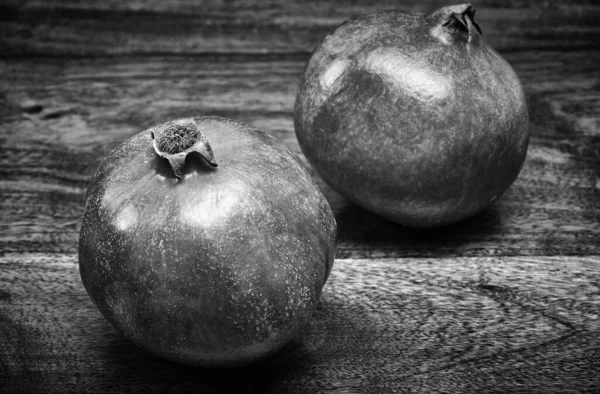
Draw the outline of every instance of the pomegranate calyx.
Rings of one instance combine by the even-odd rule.
[[[442,26],[449,26],[460,30],[465,33],[471,34],[474,27],[480,35],[482,32],[479,26],[474,20],[476,9],[471,6],[467,4],[467,7],[461,12],[451,12],[449,19]]]
[[[461,42],[477,42],[482,34],[481,29],[474,19],[476,9],[467,3],[458,5],[444,7],[432,13],[429,17],[434,18],[435,27],[431,31],[433,35],[447,44],[458,41]]]
[[[199,154],[211,167],[217,167],[212,148],[192,117],[168,122],[158,126],[150,130],[150,134],[153,141],[153,146],[157,155],[168,160],[175,177],[179,179],[183,178],[183,170],[186,158],[190,153],[195,152]]]

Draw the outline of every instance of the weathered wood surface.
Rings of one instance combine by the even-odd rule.
[[[6,1],[0,9],[3,22],[0,33],[3,37],[0,49],[13,55],[46,54],[54,56],[63,54],[82,55],[148,53],[292,53],[309,51],[333,28],[351,16],[369,12],[392,9],[408,12],[430,12],[451,2],[436,0],[409,0],[355,1],[333,0],[260,1],[252,0],[225,1],[219,0],[120,1],[68,0]],[[477,19],[484,28],[485,39],[497,49],[515,50],[530,49],[587,49],[592,46],[599,48],[598,35],[598,5],[596,0],[575,0],[556,2],[541,0],[483,0],[472,3],[477,9]]]
[[[298,79],[312,48],[330,29],[353,14],[391,8],[426,12],[443,4],[439,1],[373,2],[139,1],[0,1],[0,392],[123,392],[141,390],[163,392],[197,391],[386,393],[394,392],[600,392],[600,18],[600,7],[593,1],[568,1],[558,5],[543,1],[474,2],[485,37],[513,65],[526,90],[531,119],[532,138],[527,161],[516,183],[489,210],[463,223],[434,230],[413,230],[396,226],[345,201],[315,176],[334,210],[339,228],[338,257],[320,305],[304,336],[267,362],[234,372],[185,368],[147,355],[130,344],[105,321],[88,298],[78,276],[76,254],[79,228],[87,182],[102,158],[116,145],[145,128],[172,118],[213,114],[246,121],[272,134],[302,156],[293,132],[292,109]]]
[[[3,215],[8,231],[0,240],[5,251],[75,252],[83,200],[88,180],[102,158],[114,147],[132,135],[167,119],[202,114],[215,114],[248,122],[276,136],[301,156],[293,129],[292,107],[298,79],[304,60],[258,60],[211,57],[135,57],[124,58],[0,60],[5,72],[0,78],[0,86],[5,93],[0,134],[2,145],[0,159],[4,190]],[[600,54],[593,52],[536,52],[535,55],[507,54],[527,89],[533,134],[527,161],[518,180],[498,202],[481,215],[458,225],[435,230],[416,230],[401,228],[348,203],[325,185],[321,185],[334,209],[340,228],[338,258],[419,256],[556,255],[600,254],[600,162],[600,100],[598,82]],[[39,112],[23,109],[31,99],[37,103]]]
[[[68,392],[119,393],[134,389],[155,392],[208,392],[313,393],[318,391],[349,393],[434,392],[596,392],[600,386],[600,303],[598,258],[565,257],[354,259],[338,260],[322,296],[322,301],[303,337],[265,362],[242,369],[218,371],[184,367],[150,356],[123,339],[95,309],[81,285],[75,258],[72,254],[37,254],[6,255],[2,261],[0,304],[1,367],[7,376],[0,380],[1,392]]]

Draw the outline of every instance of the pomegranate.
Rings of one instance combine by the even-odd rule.
[[[272,137],[248,125],[217,117],[201,117],[171,121],[135,135],[112,151],[99,166],[89,185],[79,244],[79,264],[82,281],[91,299],[110,323],[135,344],[156,355],[180,363],[207,366],[231,366],[249,363],[274,353],[299,334],[314,310],[334,261],[336,224],[329,205],[299,158]]]
[[[304,71],[295,104],[294,126],[300,146],[309,161],[328,184],[342,195],[369,210],[399,224],[420,227],[440,226],[456,222],[480,212],[505,192],[516,179],[525,160],[529,138],[529,122],[524,92],[517,76],[509,64],[483,40],[481,28],[474,21],[475,10],[469,3],[445,7],[427,15],[390,11],[368,14],[349,19],[329,35],[315,49]]]

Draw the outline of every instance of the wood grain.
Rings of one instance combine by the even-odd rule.
[[[9,340],[0,341],[0,363],[4,376],[0,381],[1,392],[68,392],[111,393],[141,390],[152,392],[247,392],[300,393],[321,391],[358,393],[417,392],[585,392],[600,387],[600,343],[597,336],[600,325],[600,275],[598,258],[574,257],[457,258],[447,259],[414,258],[398,259],[338,259],[322,296],[320,305],[303,336],[279,353],[260,364],[237,370],[194,369],[169,363],[137,349],[107,323],[89,300],[80,282],[76,259],[72,254],[38,254],[8,254],[0,259],[0,334]]]
[[[404,1],[385,0],[376,2],[331,0],[327,1],[223,1],[215,0],[198,2],[190,0],[148,1],[45,1],[6,1],[0,12],[4,17],[0,29],[0,51],[16,56],[36,54],[52,55],[96,55],[176,53],[274,53],[281,54],[311,51],[326,34],[349,17],[365,13],[391,9],[396,9],[406,12],[430,12],[451,3],[442,0]],[[598,48],[598,25],[600,10],[594,0],[575,0],[553,4],[546,1],[503,1],[483,0],[473,4],[477,9],[477,19],[483,28],[486,40],[497,49],[540,49],[569,50],[593,47]]]
[[[0,192],[5,233],[0,238],[0,247],[7,251],[75,252],[86,186],[97,165],[110,150],[130,136],[151,126],[180,116],[219,115],[247,122],[275,136],[303,158],[294,133],[292,108],[304,60],[283,60],[202,56],[144,57],[133,56],[121,58],[1,60],[0,89],[3,93],[2,122],[0,126]],[[351,204],[328,187],[313,173],[333,208],[340,228],[338,254],[342,258],[383,258],[407,256],[555,255],[600,254],[600,122],[599,53],[574,51],[569,53],[539,52],[530,57],[510,53],[505,56],[514,66],[526,89],[531,118],[532,139],[526,163],[518,179],[505,195],[487,211],[465,222],[439,229],[417,230],[400,227]]]
[[[101,160],[122,141],[150,126],[181,116],[219,115],[247,122],[278,138],[304,160],[294,134],[292,109],[300,75],[313,47],[333,28],[352,15],[386,9],[427,12],[449,3],[436,0],[377,1],[135,0],[130,1],[52,0],[0,0],[0,393],[137,392],[384,393],[398,392],[505,393],[600,393],[600,66],[600,8],[595,0],[572,0],[555,3],[539,0],[483,0],[473,3],[486,40],[513,65],[526,90],[532,134],[527,160],[517,181],[488,211],[461,223],[439,229],[417,230],[396,226],[346,201],[312,173],[333,208],[339,229],[337,258],[319,306],[303,336],[270,359],[240,370],[212,370],[184,367],[153,357],[132,345],[104,320],[87,296],[79,278],[76,251],[87,183]]]

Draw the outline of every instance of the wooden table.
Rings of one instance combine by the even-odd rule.
[[[293,103],[300,75],[313,47],[334,27],[352,15],[390,8],[427,12],[447,4],[436,1],[280,1],[74,1],[3,1],[0,5],[0,227],[0,393],[93,392],[193,392],[356,393],[427,392],[468,393],[495,392],[600,392],[600,7],[591,0],[573,0],[564,5],[535,0],[474,2],[485,39],[513,65],[525,88],[530,112],[532,138],[525,165],[516,183],[488,211],[459,224],[439,229],[417,230],[399,227],[347,202],[314,175],[333,208],[339,227],[337,259],[315,315],[303,336],[267,361],[241,369],[211,370],[181,366],[158,359],[136,348],[103,319],[88,297],[79,278],[76,251],[87,183],[106,153],[133,134],[173,118],[213,114],[248,122],[275,136],[301,155],[293,130]]]

